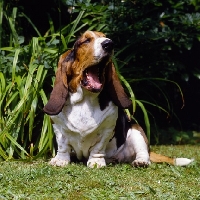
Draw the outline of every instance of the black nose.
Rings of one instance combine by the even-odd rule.
[[[114,44],[112,40],[108,39],[107,39],[101,43],[102,46],[105,51],[110,52],[113,50],[114,46]]]

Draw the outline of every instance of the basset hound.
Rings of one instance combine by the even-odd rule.
[[[121,84],[111,59],[114,45],[111,39],[107,38],[103,33],[94,31],[86,31],[75,43],[73,48],[61,55],[58,65],[54,86],[48,102],[43,109],[46,114],[50,115],[58,146],[57,155],[51,159],[50,164],[57,166],[64,166],[70,163],[71,155],[74,153],[79,161],[86,157],[88,167],[102,167],[111,162],[119,162],[130,163],[134,166],[148,166],[150,163],[150,159],[154,162],[166,162],[178,165],[188,165],[192,160],[184,158],[173,159],[153,153],[149,153],[149,148],[148,141],[144,132],[140,126],[132,124],[128,119],[123,109],[128,108],[133,104],[126,94]]]

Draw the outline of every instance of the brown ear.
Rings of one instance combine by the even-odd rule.
[[[109,63],[109,66],[106,67],[105,76],[105,83],[104,88],[101,95],[100,96],[100,103],[101,109],[104,109],[106,105],[108,102],[106,104],[106,101],[111,100],[115,103],[114,104],[122,108],[126,108],[130,107],[132,103],[130,99],[125,92],[123,87],[122,86],[117,74],[114,66],[113,63]],[[105,95],[108,97],[103,97]],[[102,100],[102,104],[101,106],[101,102]]]
[[[51,93],[50,98],[47,104],[44,106],[43,111],[47,114],[52,115],[56,115],[61,112],[62,109],[66,101],[68,94],[68,86],[67,75],[70,75],[70,69],[74,59],[74,54],[73,50],[69,50],[60,57],[58,64],[58,69],[57,69],[55,81],[53,89]]]

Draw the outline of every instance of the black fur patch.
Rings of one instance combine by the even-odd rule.
[[[123,109],[118,108],[118,118],[116,122],[115,131],[114,137],[116,138],[117,144],[117,148],[118,148],[125,143],[127,135],[128,130],[131,128],[131,123],[128,118],[126,114],[123,110]]]

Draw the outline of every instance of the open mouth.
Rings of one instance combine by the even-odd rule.
[[[92,92],[97,93],[101,91],[102,87],[102,69],[97,65],[93,66],[92,66],[88,68],[83,71],[83,76],[81,82],[82,86],[88,90]]]

